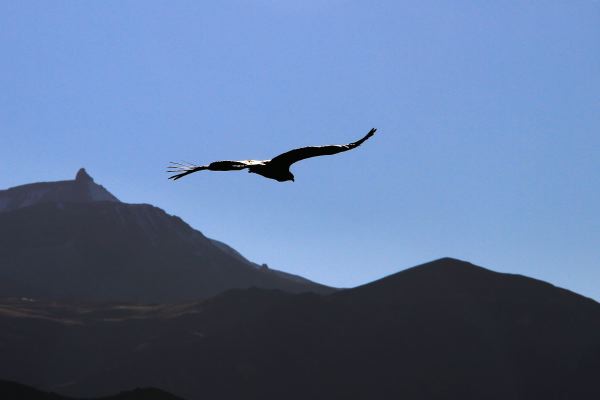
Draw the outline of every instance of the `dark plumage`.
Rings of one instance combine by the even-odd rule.
[[[199,166],[188,164],[181,164],[172,162],[168,172],[176,174],[168,178],[176,180],[194,172],[205,170],[218,171],[224,171],[248,169],[248,172],[258,174],[281,182],[290,180],[294,182],[294,176],[289,169],[292,164],[301,160],[312,157],[335,154],[353,149],[359,146],[377,132],[374,127],[361,139],[355,142],[343,145],[312,146],[294,149],[279,155],[270,160],[215,161],[207,165]]]

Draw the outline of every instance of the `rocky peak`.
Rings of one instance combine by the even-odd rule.
[[[80,182],[94,182],[94,179],[89,175],[85,169],[86,168],[80,168],[77,173],[75,179],[75,181]]]
[[[83,167],[77,173],[74,180],[32,183],[11,188],[4,190],[0,190],[0,212],[9,211],[41,203],[53,202],[60,203],[85,203],[103,201],[119,202],[119,200],[101,185],[97,184]]]

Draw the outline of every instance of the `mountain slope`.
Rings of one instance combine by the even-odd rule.
[[[78,396],[111,393],[133,386],[154,386],[192,399],[367,398],[390,399],[598,399],[600,390],[596,377],[600,375],[600,303],[531,278],[493,272],[458,260],[442,259],[395,274],[373,283],[329,295],[295,294],[255,289],[229,291],[206,301],[168,306],[52,305],[20,301],[6,302],[0,307],[0,323],[7,327],[0,335],[0,343],[6,343],[5,363],[0,365],[0,375],[52,389]]]
[[[273,288],[295,292],[309,291],[328,292],[333,290],[308,280],[282,274],[277,271],[258,267],[224,244],[207,238],[177,217],[171,216],[160,209],[146,204],[126,204],[119,201],[81,170],[75,181],[68,181],[27,185],[3,191],[6,208],[0,214],[0,296],[111,301],[168,302],[205,298],[228,289],[254,287]],[[45,195],[36,197],[40,184],[44,187]]]

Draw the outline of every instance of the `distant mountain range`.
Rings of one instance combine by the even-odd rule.
[[[21,297],[104,301],[173,302],[206,298],[230,289],[256,287],[296,292],[312,291],[320,293],[331,293],[333,289],[294,275],[252,263],[226,244],[206,237],[177,217],[169,215],[159,208],[145,204],[125,204],[92,179],[85,170],[80,169],[74,180],[28,184],[0,191],[0,297],[16,296]]]
[[[0,305],[1,377],[74,396],[99,396],[134,387],[157,387],[188,399],[484,399],[489,400],[534,399],[600,399],[600,303],[538,280],[516,275],[498,273],[461,261],[447,258],[418,266],[363,286],[326,295],[286,293],[278,290],[235,289],[204,301],[167,305],[108,304],[44,302],[22,299],[5,299]]]
[[[450,257],[421,265],[353,289],[335,290],[299,277],[252,263],[226,244],[208,238],[179,219],[150,204],[124,204],[81,169],[72,181],[36,183],[0,191],[0,380],[1,400],[65,400],[63,396],[86,398],[109,396],[104,400],[177,399],[162,390],[190,400],[216,399],[385,399],[422,400],[600,399],[600,303],[528,277],[494,272]]]

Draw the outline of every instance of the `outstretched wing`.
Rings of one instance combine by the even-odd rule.
[[[376,128],[373,128],[361,139],[355,142],[343,145],[310,146],[296,149],[280,154],[271,160],[271,164],[287,165],[288,167],[295,162],[308,158],[318,156],[331,155],[350,150],[359,146],[376,132]]]
[[[177,180],[187,175],[195,172],[204,170],[219,171],[241,170],[257,164],[263,163],[262,161],[254,160],[248,160],[234,161],[226,160],[224,161],[218,161],[202,166],[198,166],[191,164],[184,164],[172,162],[167,171],[169,173],[175,173],[175,175],[170,176],[169,179]]]

